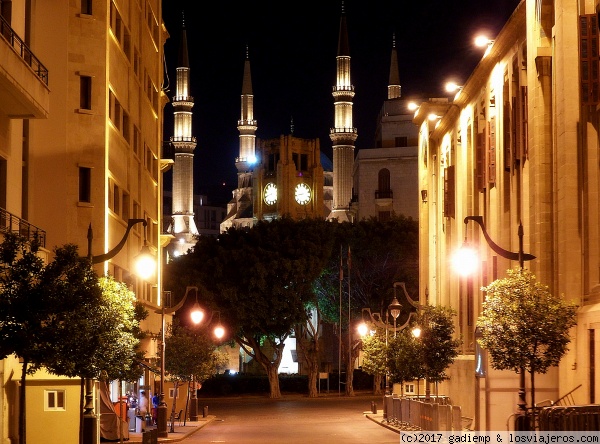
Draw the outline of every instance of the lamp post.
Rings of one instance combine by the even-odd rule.
[[[498,255],[509,260],[518,261],[520,269],[524,269],[524,261],[534,260],[536,257],[523,251],[523,243],[524,229],[520,221],[518,230],[519,246],[519,251],[517,252],[506,250],[495,243],[490,237],[486,230],[482,216],[468,216],[463,220],[466,226],[469,221],[473,221],[479,225],[486,241],[489,247]],[[519,388],[518,395],[519,397],[517,414],[515,418],[515,430],[520,431],[524,431],[529,430],[529,426],[526,411],[525,368],[521,367],[519,371]]]
[[[203,314],[197,301],[198,288],[194,286],[187,286],[184,296],[180,302],[174,306],[169,308],[165,308],[165,302],[163,297],[161,300],[161,310],[156,312],[161,314],[161,341],[160,358],[161,364],[160,373],[161,377],[160,382],[160,396],[159,404],[157,408],[157,429],[158,437],[168,437],[167,426],[167,405],[165,399],[164,389],[165,371],[165,315],[174,313],[183,306],[190,291],[194,290],[196,293],[196,302],[191,313],[191,319],[196,325],[203,319]],[[171,432],[175,431],[171,428]]]
[[[156,262],[153,258],[147,245],[146,234],[145,230],[147,223],[145,219],[128,219],[128,224],[125,232],[122,238],[116,246],[108,252],[94,256],[92,253],[92,248],[93,232],[91,222],[88,228],[87,238],[88,242],[87,257],[92,265],[99,264],[109,260],[116,256],[123,248],[127,240],[131,230],[136,224],[141,223],[144,225],[144,244],[139,255],[136,258],[136,271],[141,277],[146,278],[151,276],[156,266]],[[94,380],[90,378],[86,378],[85,383],[85,403],[83,415],[83,443],[88,444],[97,443],[99,440],[97,423],[98,419],[94,412],[93,393]]]
[[[402,330],[408,326],[413,313],[410,313],[405,323],[398,327],[396,323],[401,312],[402,306],[398,301],[396,294],[397,286],[403,289],[406,300],[416,308],[419,304],[411,299],[407,292],[403,282],[395,282],[393,287],[394,295],[393,299],[386,309],[385,321],[379,313],[371,313],[370,308],[363,308],[361,312],[368,314],[371,323],[381,329],[385,329],[385,378],[385,388],[383,400],[383,421],[388,421],[387,407],[386,402],[386,395],[390,395],[389,384],[389,374],[387,354],[388,344],[388,333],[391,328],[396,338],[396,332]],[[366,333],[369,329],[364,325],[360,325],[358,331]],[[393,318],[393,326],[388,323],[390,313]]]

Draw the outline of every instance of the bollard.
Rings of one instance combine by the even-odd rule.
[[[203,409],[203,418],[206,418],[208,415],[208,406],[204,406]]]
[[[371,410],[373,414],[377,414],[377,406],[375,402],[373,400],[371,403]]]

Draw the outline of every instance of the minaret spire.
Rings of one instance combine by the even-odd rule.
[[[354,146],[357,136],[357,129],[353,127],[352,102],[354,95],[354,87],[351,83],[350,56],[346,17],[344,4],[342,0],[342,6],[338,46],[338,53],[336,59],[336,84],[333,88],[334,108],[334,121],[335,127],[330,129],[330,136],[333,146],[333,208],[327,219],[336,219],[340,222],[352,220],[349,209],[352,196],[352,176],[354,156]]]
[[[199,234],[194,220],[193,197],[193,172],[194,150],[196,146],[196,139],[192,135],[192,119],[193,97],[189,94],[190,86],[190,72],[188,55],[187,36],[185,26],[185,21],[182,15],[182,27],[176,81],[176,93],[172,101],[174,112],[174,131],[170,141],[174,149],[172,204],[172,221],[169,232],[175,236],[177,241],[172,243],[172,254],[176,256],[187,253],[196,243],[196,238]]]
[[[238,178],[242,175],[247,174],[252,168],[255,162],[255,143],[257,124],[253,114],[253,95],[249,54],[248,44],[246,50],[243,75],[241,101],[241,115],[238,124],[238,130],[240,133],[239,152],[239,156],[236,160],[236,167],[238,171]]]
[[[388,99],[393,99],[401,97],[401,89],[399,72],[398,63],[398,58],[397,54],[396,45],[395,33],[393,33],[392,46],[391,56],[390,71],[389,81],[388,88]]]

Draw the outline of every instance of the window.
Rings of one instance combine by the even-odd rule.
[[[92,15],[92,0],[81,0],[81,14]]]
[[[395,137],[395,143],[396,147],[407,147],[408,145],[408,137],[406,136],[397,136],[399,137]]]
[[[79,167],[79,202],[91,203],[91,168],[87,167]]]
[[[405,384],[404,394],[414,394],[415,392],[415,384]]]
[[[169,398],[174,398],[175,390],[174,388],[169,388]],[[177,396],[179,399],[179,388],[177,388]]]
[[[376,192],[376,198],[381,199],[392,198],[392,193],[390,187],[390,171],[386,168],[384,168],[379,171],[378,176],[378,189]]]
[[[80,75],[80,109],[84,109],[89,110],[92,108],[92,79],[90,76]]]
[[[46,411],[65,411],[65,390],[44,390],[45,394],[44,398],[45,402],[44,409]]]

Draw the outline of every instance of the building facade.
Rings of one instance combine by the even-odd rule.
[[[157,335],[161,328],[161,316],[155,313],[161,303],[160,271],[150,278],[142,279],[133,273],[133,260],[144,244],[161,260],[161,197],[163,161],[161,152],[163,107],[168,101],[163,91],[163,44],[168,35],[162,23],[162,3],[158,0],[110,0],[67,2],[32,2],[24,0],[3,1],[0,5],[2,24],[0,43],[3,63],[0,69],[0,162],[2,166],[0,206],[19,220],[44,230],[47,250],[69,243],[76,244],[82,256],[103,254],[115,247],[125,235],[130,218],[144,220],[133,226],[122,249],[113,258],[94,266],[100,276],[106,273],[127,284],[150,314],[140,328]],[[78,443],[79,382],[47,375],[43,371],[29,377],[33,390],[27,390],[27,438],[30,443],[46,442],[49,435],[58,442]],[[2,363],[3,395],[0,401],[3,420],[0,424],[0,442],[15,442],[18,416],[8,412],[15,412],[18,387],[14,381],[21,374],[20,365]],[[71,420],[56,420],[56,412],[48,411],[45,396],[56,391],[64,392],[66,402],[61,408]],[[140,344],[149,360],[157,356],[157,342],[149,335]],[[138,390],[149,386],[152,376],[147,370],[145,376],[133,387]],[[94,234],[88,251],[88,231]],[[96,392],[93,404],[99,405]]]
[[[354,162],[352,174],[353,184],[353,193],[351,211],[353,220],[359,220],[373,217],[383,221],[395,215],[403,215],[417,220],[421,200],[417,195],[418,175],[417,154],[418,129],[412,121],[414,112],[408,108],[414,101],[401,98],[401,89],[397,54],[394,37],[392,47],[387,101],[385,100],[378,117],[375,138],[375,147],[358,150]]]
[[[575,1],[522,0],[495,40],[491,41],[482,59],[453,100],[448,102],[431,100],[422,104],[414,119],[419,126],[419,189],[427,192],[427,202],[420,206],[420,302],[450,306],[457,311],[456,325],[463,342],[461,354],[451,368],[450,379],[439,388],[462,408],[462,416],[474,418],[473,427],[479,430],[502,430],[516,410],[520,377],[513,372],[493,370],[485,352],[477,347],[475,326],[486,295],[479,288],[505,276],[507,269],[520,266],[518,261],[511,261],[491,251],[478,224],[464,220],[468,216],[481,216],[491,239],[507,251],[519,252],[519,226],[523,227],[522,251],[536,256],[523,264],[554,293],[579,304],[576,327],[572,329],[569,350],[556,368],[536,377],[536,400],[557,400],[570,392],[576,404],[598,403],[600,392],[598,383],[600,307],[600,279],[598,217],[600,211],[598,161],[598,51],[597,0]],[[475,246],[480,255],[479,272],[466,280],[453,271],[450,259],[466,240]],[[528,376],[525,380],[528,403],[531,392]]]

